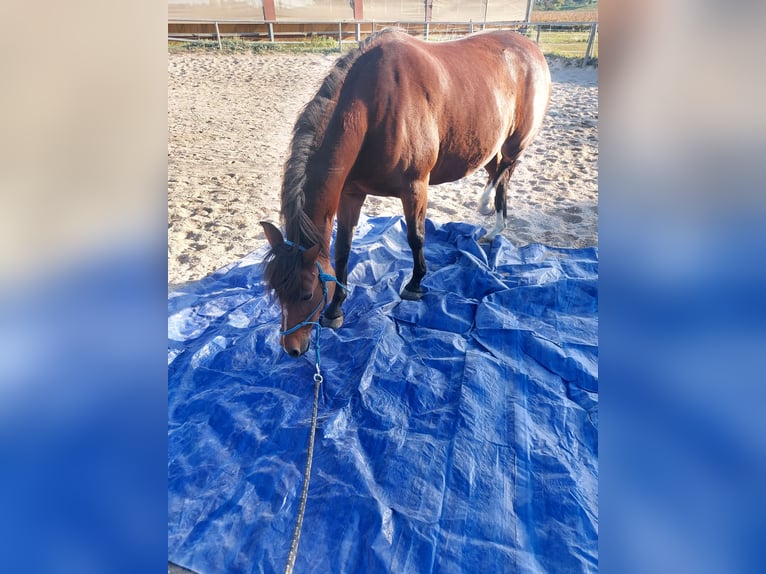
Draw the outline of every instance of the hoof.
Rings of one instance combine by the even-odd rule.
[[[323,315],[320,319],[320,325],[327,328],[336,329],[340,328],[343,324],[344,318],[343,313],[337,317],[334,318],[330,318]]]
[[[479,243],[485,243],[487,244],[492,243],[495,237],[494,235],[486,234],[479,239]]]
[[[401,298],[405,300],[418,301],[422,299],[423,295],[423,291],[411,291],[405,288],[401,293]]]

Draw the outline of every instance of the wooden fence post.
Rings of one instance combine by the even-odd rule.
[[[276,21],[275,2],[274,0],[265,0],[262,2],[263,18],[267,23],[270,44],[275,44],[274,22]]]
[[[264,0],[262,4],[263,4],[263,13],[265,21],[276,21],[275,0]]]
[[[363,0],[352,0],[351,2],[353,10],[353,15],[355,20],[363,20],[363,4],[364,4]]]
[[[424,35],[426,40],[428,40],[429,34],[429,24],[432,18],[433,0],[425,0],[424,4],[425,8],[424,20]]]
[[[598,26],[598,22],[594,22],[591,26],[590,36],[587,44],[585,56],[583,61],[583,65],[587,65],[591,57],[594,42]]]
[[[215,24],[216,34],[218,42],[219,50],[222,50],[222,46],[221,39],[220,35],[218,22],[216,20]]]

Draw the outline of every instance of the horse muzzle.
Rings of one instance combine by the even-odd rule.
[[[298,358],[309,350],[311,335],[311,329],[301,329],[293,333],[282,337],[282,346],[286,353],[293,358]]]

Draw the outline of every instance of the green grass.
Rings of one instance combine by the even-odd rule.
[[[529,31],[528,36],[533,40],[537,40],[544,53],[548,56],[555,56],[575,60],[581,60],[584,58],[590,33],[590,31],[575,31],[541,30],[538,39],[537,30],[533,28]],[[597,64],[598,56],[598,32],[594,39],[594,43],[591,52],[590,64]]]
[[[280,53],[320,53],[325,54],[338,52],[338,40],[325,36],[315,36],[303,42],[289,43],[282,42],[272,43],[260,41],[250,41],[237,37],[221,38],[221,52]],[[203,40],[196,42],[168,42],[170,52],[218,51],[219,45],[218,40]]]
[[[571,0],[563,0],[559,6],[551,6],[547,9],[542,2],[534,2],[533,11],[551,11],[568,12],[583,11],[598,10],[599,3],[598,0],[589,3],[587,2],[575,2]]]
[[[265,53],[307,53],[338,54],[338,44],[336,38],[324,36],[315,36],[304,42],[288,43],[280,42],[274,43],[250,41],[237,37],[223,38],[221,42],[221,51],[225,53],[238,52]],[[540,30],[539,43],[546,56],[555,56],[573,62],[583,60],[590,31],[574,31]],[[169,52],[219,51],[218,40],[205,40],[197,42],[169,42]],[[598,33],[593,45],[591,64],[597,65],[598,53]],[[533,26],[527,34],[532,40],[537,40],[537,30]],[[344,50],[355,48],[356,42],[344,42]],[[432,41],[447,39],[432,37]]]
[[[566,56],[555,54],[546,54],[546,59],[549,63],[554,62],[559,62],[567,66],[574,66],[579,67],[583,65],[583,57]],[[593,57],[588,61],[588,66],[598,67],[598,59]]]

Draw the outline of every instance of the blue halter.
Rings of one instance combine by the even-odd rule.
[[[291,334],[303,327],[310,325],[314,327],[315,333],[316,364],[318,370],[320,362],[320,355],[319,338],[321,330],[321,324],[317,321],[311,321],[310,319],[315,313],[323,308],[328,303],[328,294],[327,283],[331,281],[336,283],[337,286],[346,291],[348,290],[346,286],[339,282],[335,276],[325,273],[321,265],[317,260],[316,264],[318,271],[318,275],[323,291],[323,298],[312,311],[308,314],[307,318],[290,328],[285,330],[280,330],[280,335],[283,336]],[[292,247],[297,245],[293,242],[288,240],[284,240],[285,244]],[[303,246],[298,245],[298,250],[303,251],[307,250]]]
[[[315,313],[326,305],[328,301],[328,294],[327,283],[331,281],[336,283],[342,289],[347,290],[346,286],[339,282],[335,276],[325,273],[322,268],[320,262],[315,262],[319,273],[319,277],[323,291],[323,298],[312,311],[308,314],[307,319],[286,330],[281,330],[279,335],[288,335],[293,333],[304,326],[311,325],[318,327],[321,327],[318,322],[309,320]]]

